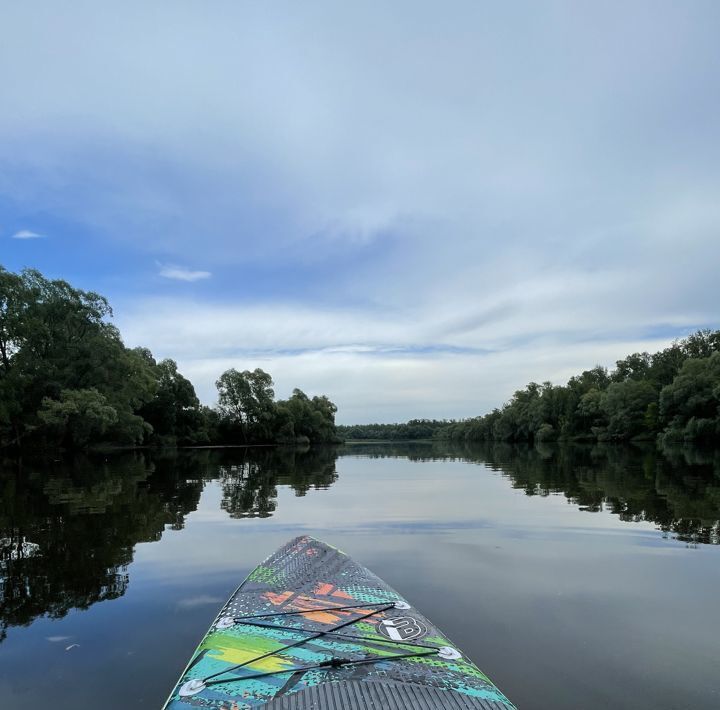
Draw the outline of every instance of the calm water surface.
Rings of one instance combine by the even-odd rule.
[[[198,641],[227,597],[254,566],[292,536],[308,532],[346,551],[387,581],[441,627],[522,708],[720,708],[720,539],[720,457],[691,451],[647,452],[614,448],[455,448],[430,444],[384,445],[366,444],[334,450],[202,450],[51,461],[6,462],[0,469],[0,708],[160,708]]]

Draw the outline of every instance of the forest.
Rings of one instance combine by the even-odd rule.
[[[448,424],[435,432],[435,437],[471,441],[490,440],[512,442],[533,442],[559,440],[618,441],[656,440],[664,444],[681,443],[720,444],[720,331],[700,330],[684,339],[675,341],[667,348],[653,354],[645,352],[632,354],[617,362],[612,372],[598,365],[573,377],[564,385],[530,383],[524,389],[516,391],[508,403],[486,415]]]
[[[446,427],[450,422],[446,420],[414,419],[405,423],[348,425],[337,425],[337,431],[339,436],[344,439],[351,440],[388,440],[392,441],[403,440],[417,440],[433,438],[437,431]]]
[[[218,408],[202,407],[191,382],[181,374],[172,359],[156,360],[148,348],[126,348],[117,328],[110,322],[113,312],[106,298],[96,293],[75,289],[64,280],[51,280],[31,268],[15,274],[0,266],[0,448],[47,448],[82,449],[99,445],[124,446],[154,446],[275,443],[321,443],[337,441],[335,422],[336,406],[325,396],[310,397],[297,388],[287,400],[275,400],[272,376],[258,368],[252,371],[227,370],[217,379]]]
[[[534,442],[564,440],[605,442],[656,439],[661,443],[720,444],[720,332],[704,329],[674,343],[658,353],[634,353],[619,361],[611,372],[598,365],[573,377],[564,385],[532,382],[516,392],[506,404],[483,416],[457,421],[445,421],[416,419],[406,423],[339,426],[338,433],[346,440],[407,440],[433,438],[474,441]]]

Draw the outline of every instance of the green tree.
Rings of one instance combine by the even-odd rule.
[[[209,440],[205,420],[193,384],[179,372],[175,360],[165,359],[156,364],[149,351],[140,350],[139,353],[151,364],[155,378],[155,392],[153,398],[141,408],[140,415],[153,427],[153,439],[154,443],[185,444],[207,443]]]
[[[27,438],[35,439],[48,431],[39,415],[44,400],[62,401],[64,391],[96,390],[116,412],[117,418],[102,435],[110,440],[127,444],[140,443],[147,428],[135,411],[154,394],[154,380],[148,364],[134,352],[124,347],[118,331],[106,320],[113,314],[106,299],[95,293],[74,289],[66,281],[46,279],[36,270],[26,270],[17,275],[0,268],[0,393],[3,404],[0,408],[0,442],[19,445]],[[43,412],[48,415],[50,405],[45,405]]]
[[[219,396],[219,408],[223,416],[239,427],[243,441],[248,442],[252,440],[266,440],[271,437],[271,427],[274,417],[274,394],[272,377],[260,368],[251,371],[247,370],[240,372],[233,368],[223,373],[216,383]]]
[[[646,432],[645,425],[645,419],[648,408],[656,399],[657,395],[655,389],[649,382],[640,380],[627,379],[612,383],[603,395],[601,401],[601,407],[607,418],[607,437],[611,439],[629,439]]]
[[[583,394],[577,406],[576,412],[578,425],[576,429],[596,433],[607,426],[607,420],[602,405],[603,391],[593,388]]]
[[[665,436],[666,440],[678,440],[682,439],[708,441],[720,438],[720,352],[714,352],[708,357],[687,359],[678,375],[671,384],[662,389],[660,396],[660,419],[666,425]]]
[[[116,423],[118,418],[116,410],[106,402],[106,398],[95,389],[63,390],[58,400],[44,398],[38,413],[39,419],[46,428],[57,435],[59,442],[73,448],[84,448],[91,442],[102,438],[110,427]]]
[[[686,356],[679,342],[675,342],[669,347],[651,356],[651,365],[648,374],[649,377],[657,386],[662,387],[671,383],[681,368]]]
[[[449,422],[435,430],[434,437],[471,440],[540,441],[552,438],[613,440],[660,437],[663,441],[686,440],[720,443],[720,416],[718,412],[720,387],[715,378],[716,358],[720,356],[720,331],[701,330],[655,354],[634,353],[616,363],[616,369],[610,373],[599,366],[570,378],[566,386],[530,383],[525,389],[516,391],[511,400],[501,408],[483,416],[458,422]],[[362,433],[355,426],[356,436]]]
[[[707,358],[716,352],[720,352],[720,330],[713,331],[709,329],[701,329],[686,338],[680,342],[680,346],[685,354],[687,358]]]
[[[635,353],[628,356],[622,360],[616,361],[616,368],[611,377],[612,382],[622,382],[629,379],[636,380],[642,380],[647,379],[651,364],[651,356],[646,352],[641,353]]]
[[[335,423],[335,415],[337,412],[337,406],[327,397],[323,395],[312,397],[313,415],[313,435],[310,440],[325,443],[334,442],[338,440]]]
[[[337,441],[337,431],[335,425],[335,414],[338,408],[325,396],[316,396],[311,399],[301,390],[296,388],[289,399],[278,402],[276,415],[278,424],[277,430],[281,438],[286,442],[292,436],[298,441],[304,441],[318,443],[324,443]]]
[[[275,405],[271,376],[259,368],[252,371],[228,370],[218,378],[219,410],[201,407],[191,382],[179,372],[175,360],[167,359],[157,362],[146,348],[129,349],[124,345],[119,332],[111,323],[112,311],[106,299],[97,293],[76,289],[65,281],[48,279],[32,268],[15,275],[0,266],[0,447],[50,444],[81,448],[100,442],[126,445],[153,444],[190,444],[215,442],[294,441],[299,437],[321,442],[335,440],[335,406],[327,397],[294,396],[280,408]]]
[[[27,387],[22,370],[18,365],[18,354],[28,340],[33,321],[28,312],[32,305],[33,297],[26,279],[8,271],[0,266],[0,443],[7,443],[9,439],[19,446],[23,433],[23,390]]]

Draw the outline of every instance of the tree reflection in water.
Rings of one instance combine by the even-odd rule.
[[[608,445],[527,447],[502,444],[468,445],[440,443],[368,444],[299,450],[288,448],[236,448],[133,453],[103,457],[78,457],[68,461],[5,461],[0,468],[0,641],[10,626],[27,625],[40,616],[60,619],[72,609],[84,609],[97,602],[122,596],[128,587],[128,570],[136,543],[158,541],[166,529],[182,529],[186,515],[196,509],[206,481],[218,480],[222,489],[221,507],[233,518],[267,518],[276,510],[279,486],[287,486],[303,497],[310,489],[328,489],[337,479],[336,464],[339,456],[398,457],[416,461],[453,460],[477,462],[501,473],[516,488],[533,497],[561,494],[584,511],[608,511],[626,521],[651,521],[667,534],[691,545],[720,543],[720,454],[692,449],[634,449]]]
[[[282,448],[246,449],[239,457],[236,449],[229,462],[219,462],[218,471],[223,490],[222,508],[233,518],[270,517],[276,508],[277,486],[289,486],[298,496],[303,496],[311,489],[326,489],[337,480],[336,464],[337,452],[334,447],[307,448],[302,449]]]
[[[315,450],[255,449],[188,450],[117,455],[106,457],[77,457],[67,461],[5,461],[0,470],[0,640],[4,639],[8,627],[28,624],[38,617],[61,618],[72,609],[85,609],[95,603],[124,595],[128,585],[127,567],[132,561],[136,543],[158,541],[166,529],[182,530],[186,515],[196,509],[206,480],[221,479],[225,496],[221,506],[233,517],[266,517],[274,511],[278,485],[287,485],[303,496],[311,487],[326,488],[336,479],[334,449]]]
[[[590,512],[609,511],[624,521],[654,523],[666,534],[689,544],[720,544],[720,451],[683,447],[657,449],[651,445],[636,447],[607,444],[585,445],[516,445],[496,442],[459,444],[410,442],[405,444],[363,444],[346,446],[341,452],[371,457],[399,457],[420,461],[455,459],[483,464],[506,477],[514,488],[522,490],[529,496],[563,495],[582,510]]]

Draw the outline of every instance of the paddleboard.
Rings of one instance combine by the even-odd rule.
[[[271,710],[445,710],[515,710],[515,706],[442,632],[386,583],[344,553],[310,536],[301,536],[290,541],[251,572],[222,609],[192,657],[165,705],[165,710],[213,709],[218,710],[246,710],[261,707]]]

